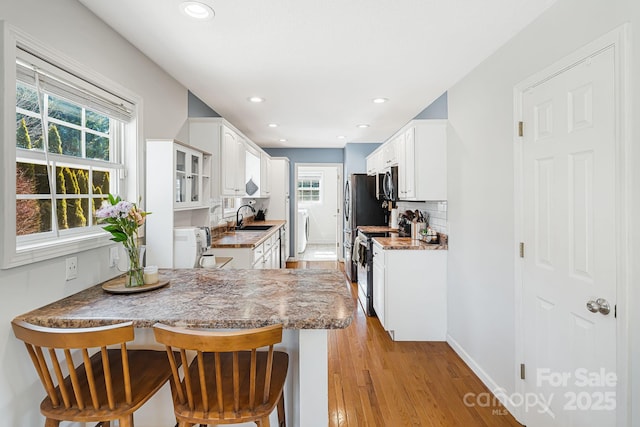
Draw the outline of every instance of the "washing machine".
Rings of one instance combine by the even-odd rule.
[[[297,236],[297,252],[302,253],[306,250],[309,234],[309,215],[307,209],[298,209]]]

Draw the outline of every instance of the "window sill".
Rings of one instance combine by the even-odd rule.
[[[2,269],[7,269],[30,264],[85,251],[113,244],[108,233],[100,231],[90,235],[75,236],[66,238],[58,239],[57,241],[48,243],[27,244],[18,248],[12,253],[8,253],[3,262]]]

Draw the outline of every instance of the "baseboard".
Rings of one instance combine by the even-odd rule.
[[[510,392],[503,387],[499,386],[482,368],[463,348],[459,343],[448,334],[446,338],[447,342],[467,365],[479,378],[491,392],[511,414],[518,421],[519,412],[511,398],[515,392],[515,391]]]

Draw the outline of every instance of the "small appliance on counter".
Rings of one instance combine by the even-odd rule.
[[[174,245],[173,268],[195,268],[199,266],[200,258],[202,254],[206,251],[209,246],[207,242],[207,235],[205,230],[201,227],[176,227],[174,230]]]

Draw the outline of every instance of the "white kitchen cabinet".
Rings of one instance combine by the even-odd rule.
[[[251,252],[253,259],[253,263],[251,268],[256,269],[264,269],[264,246],[265,245],[261,244],[254,248]]]
[[[221,195],[228,196],[241,197],[245,195],[245,178],[246,156],[245,142],[244,138],[225,125],[223,131],[221,149],[221,162],[220,166],[221,174]]]
[[[281,242],[279,238],[275,243],[272,248],[271,267],[271,268],[276,269],[282,268],[280,264]]]
[[[271,158],[266,152],[262,152],[260,156],[261,165],[260,170],[261,183],[260,192],[261,197],[269,197],[271,194],[271,182],[270,178],[271,170]]]
[[[210,191],[209,198],[216,199],[221,196],[230,197],[242,197],[246,195],[247,170],[247,153],[254,155],[257,160],[257,164],[252,164],[249,172],[260,189],[261,193],[254,195],[258,197],[265,197],[262,193],[263,181],[262,161],[263,150],[248,139],[228,122],[221,118],[189,118],[189,144],[193,147],[212,153],[212,172],[210,182]]]
[[[232,247],[214,247],[208,250],[216,256],[225,257],[233,257],[233,264],[232,268],[241,269],[276,269],[281,268],[279,264],[279,245],[280,227],[274,227],[267,232],[268,236],[258,244],[253,247],[246,247],[242,248]]]
[[[270,181],[271,191],[269,206],[267,214],[267,219],[280,220],[284,220],[285,224],[283,228],[281,244],[285,246],[284,257],[288,259],[290,248],[290,197],[289,193],[290,179],[290,162],[288,158],[282,157],[271,157]]]
[[[379,320],[385,329],[386,330],[385,323],[386,325],[385,310],[386,293],[385,282],[385,265],[384,252],[379,244],[374,242],[373,247],[373,306]]]
[[[398,177],[398,192],[400,200],[412,200],[416,198],[415,155],[415,127],[410,127],[404,132],[401,146],[399,150]]]
[[[377,149],[366,158],[366,166],[368,175],[376,175],[383,172],[383,149]]]
[[[209,222],[208,207],[211,179],[211,154],[175,140],[146,140],[146,193],[144,204],[146,210],[152,212],[145,223],[145,236],[147,248],[146,257],[147,264],[167,268],[173,268],[173,227],[186,225],[201,226]]]
[[[447,328],[447,312],[446,269],[447,250],[383,250],[381,246],[374,244],[374,257],[373,292],[374,309],[384,328],[394,341],[445,341]],[[376,251],[383,253],[376,256]]]
[[[401,156],[398,165],[398,183],[400,200],[430,201],[447,199],[447,181],[446,177],[447,149],[447,120],[414,120],[401,130],[402,140],[402,149],[397,150]]]
[[[398,164],[398,154],[397,152],[401,145],[399,140],[400,136],[396,134],[392,139],[383,145],[382,150],[382,163],[383,168],[394,166]]]
[[[174,196],[174,209],[180,209],[198,207],[202,207],[208,198],[206,193],[209,188],[210,170],[211,156],[187,147],[178,143],[174,143],[174,175],[175,181]]]

